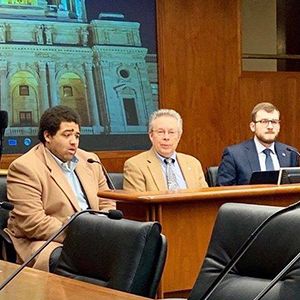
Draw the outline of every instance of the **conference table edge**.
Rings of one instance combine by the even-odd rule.
[[[137,202],[147,204],[153,204],[168,203],[186,201],[203,201],[211,199],[229,198],[233,199],[238,198],[245,198],[251,196],[255,196],[270,195],[270,193],[274,195],[299,194],[300,192],[300,184],[289,184],[285,185],[249,185],[225,187],[215,187],[196,189],[181,190],[157,192],[142,192],[119,190],[103,190],[98,192],[98,197],[124,202]]]

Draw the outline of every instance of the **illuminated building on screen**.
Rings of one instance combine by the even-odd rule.
[[[87,23],[85,0],[0,0],[0,109],[9,111],[9,127],[5,133],[10,136],[17,136],[36,135],[38,122],[43,111],[49,107],[61,104],[69,106],[77,110],[82,118],[82,134],[125,134],[146,132],[149,115],[157,108],[158,94],[156,55],[149,55],[146,48],[142,47],[139,31],[139,23],[125,21],[123,15],[112,15],[104,14],[97,19]]]

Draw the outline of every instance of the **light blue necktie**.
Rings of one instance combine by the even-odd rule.
[[[164,161],[166,164],[166,176],[167,186],[169,190],[171,190],[178,189],[179,187],[178,182],[177,184],[176,176],[173,169],[173,165],[175,161],[173,158],[165,158]]]
[[[271,153],[273,151],[267,148],[264,150],[263,151],[266,156],[265,165],[266,165],[266,169],[267,171],[271,171],[275,169],[274,168],[273,162],[271,157]]]

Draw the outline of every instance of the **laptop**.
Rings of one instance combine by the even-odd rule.
[[[270,171],[256,171],[252,173],[249,184],[278,184],[279,175],[280,171],[278,170],[274,170]]]

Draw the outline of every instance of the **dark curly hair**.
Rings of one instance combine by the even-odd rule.
[[[61,106],[58,106],[52,107],[46,110],[41,117],[39,125],[39,130],[38,137],[40,141],[44,144],[45,144],[44,131],[48,131],[52,137],[56,134],[60,127],[61,122],[74,122],[74,123],[79,125],[79,127],[81,126],[81,122],[79,114],[76,111],[69,107],[60,105]]]

